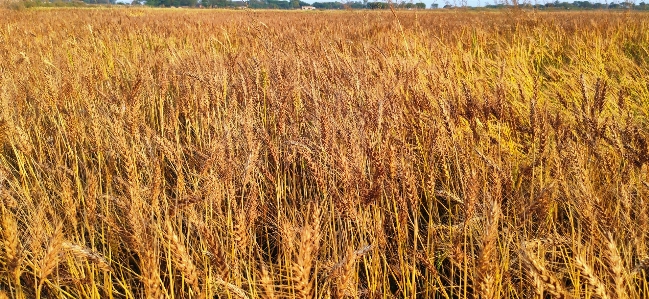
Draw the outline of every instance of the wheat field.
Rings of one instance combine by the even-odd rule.
[[[293,12],[172,9],[94,8],[0,10],[0,298],[649,298],[649,14],[618,11],[570,12],[496,11],[387,11]]]

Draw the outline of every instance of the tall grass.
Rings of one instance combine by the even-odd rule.
[[[649,186],[649,14],[604,12],[546,13],[518,12],[250,12],[132,9],[0,11],[0,242],[0,298],[547,298],[638,298],[648,296]]]

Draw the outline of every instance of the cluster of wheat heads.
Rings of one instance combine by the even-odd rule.
[[[649,15],[605,12],[572,13],[412,12],[336,12],[328,13],[121,9],[0,11],[0,298],[548,298],[639,298],[648,296],[649,142]]]

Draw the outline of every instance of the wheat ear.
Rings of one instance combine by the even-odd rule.
[[[174,232],[170,223],[168,223],[168,234],[173,254],[177,257],[176,264],[189,283],[189,285],[197,291],[200,292],[198,277],[198,270],[192,260],[186,247],[180,240],[176,233]]]
[[[205,225],[201,225],[200,228],[202,237],[206,242],[207,249],[212,266],[216,268],[217,276],[224,281],[229,281],[228,277],[230,272],[226,261],[225,256],[220,243],[215,239],[213,235],[208,229]]]
[[[494,286],[496,283],[497,259],[496,244],[498,236],[498,224],[501,211],[499,202],[493,201],[490,213],[486,216],[487,222],[485,231],[485,235],[483,238],[483,245],[479,256],[478,265],[478,286],[480,297],[485,299],[490,298],[498,298],[498,294]]]
[[[581,272],[587,279],[588,284],[592,287],[598,297],[604,299],[608,299],[610,298],[607,292],[604,284],[598,276],[594,273],[594,269],[590,265],[586,263],[585,257],[582,255],[578,255],[575,259],[575,263],[577,267],[581,270]]]
[[[5,257],[8,272],[13,274],[17,284],[19,284],[20,268],[19,243],[18,230],[17,223],[12,215],[2,205],[2,233]]]
[[[292,267],[293,274],[292,278],[297,297],[303,299],[312,298],[312,284],[310,275],[311,273],[313,258],[313,254],[315,251],[315,232],[311,227],[307,227],[301,232],[300,250]]]
[[[628,273],[625,268],[616,244],[610,235],[609,237],[609,241],[607,245],[608,261],[610,270],[611,270],[615,287],[616,298],[621,299],[628,298],[626,287],[626,282],[628,275]]]
[[[144,285],[146,298],[157,299],[164,299],[165,297],[163,288],[160,281],[159,264],[158,265],[157,247],[151,250],[144,250],[142,258],[142,281]]]
[[[334,266],[334,271],[339,273],[334,273],[337,281],[335,292],[335,298],[344,298],[349,295],[349,296],[356,297],[355,290],[351,287],[353,276],[353,271],[355,264],[357,256],[354,250],[350,247],[349,247],[346,254],[344,259],[338,265]]]
[[[249,299],[244,290],[233,284],[227,282],[218,277],[215,279],[216,285],[220,285],[224,286],[227,290],[233,294],[235,294],[238,298],[243,299]]]
[[[647,270],[648,268],[649,270],[649,257],[644,257],[644,258],[639,260],[634,268],[632,272],[632,274],[637,275],[641,275],[642,272]]]
[[[262,276],[261,280],[261,284],[264,290],[264,294],[263,298],[268,299],[273,299],[277,298],[276,294],[275,293],[275,285],[274,281],[271,277],[270,274],[267,269],[263,264],[261,267]]]
[[[107,260],[98,253],[88,248],[78,245],[67,242],[62,242],[62,248],[71,254],[75,257],[88,260],[94,264],[100,269],[107,272],[111,272],[112,270]]]
[[[39,267],[40,269],[38,274],[39,282],[37,286],[36,294],[36,298],[39,299],[43,284],[46,278],[55,270],[59,263],[61,249],[64,240],[63,239],[62,225],[59,225],[55,230],[55,232],[51,240],[44,257],[40,260]]]
[[[17,251],[19,243],[17,233],[17,225],[15,220],[11,214],[3,207],[2,210],[2,227],[3,243],[4,247],[5,257],[8,263],[12,264],[17,258]]]
[[[564,298],[570,298],[563,285],[559,282],[557,278],[548,271],[543,264],[536,259],[530,256],[525,248],[522,252],[521,257],[530,270],[530,274],[534,280],[537,288],[537,292],[542,296],[544,290],[551,294],[553,297],[561,299]]]
[[[316,210],[313,216],[315,220],[313,223],[302,228],[300,235],[300,249],[292,266],[293,275],[292,276],[293,284],[297,297],[304,299],[313,297],[313,288],[311,277],[311,272],[313,265],[314,258],[317,253],[319,245],[320,214],[316,207]]]

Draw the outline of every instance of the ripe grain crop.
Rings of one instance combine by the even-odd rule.
[[[635,12],[413,11],[278,12],[176,9],[96,8],[0,10],[0,273],[0,298],[549,298],[647,298],[649,294],[649,15]]]

